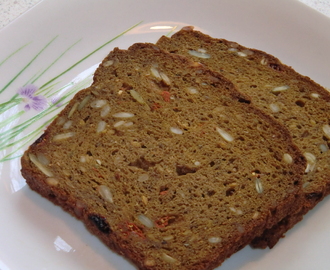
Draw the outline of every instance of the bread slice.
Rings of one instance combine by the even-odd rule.
[[[162,37],[156,44],[169,52],[184,55],[195,61],[205,64],[213,70],[219,72],[234,83],[238,90],[250,97],[254,105],[271,115],[288,128],[295,142],[304,154],[308,162],[303,180],[304,196],[302,207],[299,211],[288,216],[272,229],[266,231],[264,235],[254,240],[252,244],[255,247],[273,247],[286,231],[302,219],[304,215],[326,196],[330,191],[330,95],[328,91],[307,77],[300,75],[290,67],[282,63],[276,58],[262,51],[248,48],[231,41],[213,38],[198,31],[194,31],[192,27],[186,27],[170,38]]]
[[[181,56],[169,54],[150,44],[135,44],[127,50],[114,49],[104,60],[96,72],[93,86],[79,92],[38,140],[27,150],[22,158],[22,174],[31,188],[84,222],[87,228],[112,249],[132,261],[141,269],[200,269],[213,269],[264,231],[277,223],[286,216],[289,209],[298,207],[297,200],[301,194],[301,181],[306,164],[303,155],[293,143],[287,130],[270,117],[253,106],[245,96],[236,91],[233,84],[218,74]]]

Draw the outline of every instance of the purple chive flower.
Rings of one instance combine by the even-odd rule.
[[[47,108],[47,100],[44,96],[40,95],[34,95],[35,93],[38,89],[39,88],[34,85],[27,85],[22,87],[18,90],[18,94],[23,97],[23,99],[26,104],[24,107],[25,111],[29,111],[31,108],[37,111],[41,111]]]

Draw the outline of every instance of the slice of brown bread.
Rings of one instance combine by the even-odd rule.
[[[307,158],[308,162],[303,180],[303,185],[305,194],[300,211],[291,214],[270,230],[266,231],[262,237],[258,237],[253,241],[252,246],[264,248],[268,246],[273,247],[286,231],[302,219],[304,215],[326,196],[330,191],[330,153],[329,149],[330,143],[330,95],[328,91],[307,77],[300,75],[290,67],[282,63],[276,58],[262,51],[248,48],[234,42],[213,38],[198,31],[194,31],[192,27],[187,27],[170,37],[162,37],[156,44],[169,52],[184,55],[195,61],[205,64],[213,70],[219,72],[234,83],[238,90],[250,97],[254,105],[271,115],[287,127],[292,135],[294,141],[299,147]]]
[[[216,73],[183,57],[167,53],[150,44],[135,44],[127,50],[114,49],[104,60],[96,72],[94,85],[78,93],[39,139],[27,150],[22,158],[22,174],[31,188],[84,222],[88,229],[115,251],[131,260],[141,269],[200,269],[213,269],[264,231],[282,220],[291,208],[298,208],[297,198],[301,195],[301,181],[306,164],[303,155],[293,143],[287,130],[269,116],[253,106],[245,96],[236,91],[232,83]]]

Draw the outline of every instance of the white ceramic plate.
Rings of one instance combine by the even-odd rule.
[[[41,133],[48,121],[63,108],[63,104],[77,91],[90,83],[92,73],[96,66],[113,47],[126,48],[134,42],[155,42],[162,34],[166,34],[174,27],[180,28],[185,25],[191,25],[213,36],[235,41],[247,46],[264,50],[279,57],[283,61],[326,87],[330,87],[330,19],[294,0],[221,0],[196,1],[184,0],[150,1],[106,0],[45,0],[0,32],[0,213],[0,270],[115,269],[136,269],[130,263],[110,251],[93,236],[88,233],[82,224],[29,189],[20,174],[19,156]],[[330,202],[327,198],[321,203],[272,250],[253,250],[247,247],[230,258],[221,266],[221,270],[294,269],[304,270],[317,269],[329,269],[330,265]],[[32,95],[19,95],[17,91],[28,84],[32,84],[40,89]],[[47,102],[39,112],[32,108],[36,96],[44,96]],[[112,39],[138,23],[140,23],[125,34],[108,43]],[[26,110],[26,105],[30,105],[30,110]],[[164,30],[158,26],[167,26]]]

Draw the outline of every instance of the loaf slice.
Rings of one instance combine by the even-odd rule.
[[[219,72],[234,83],[238,90],[250,97],[254,105],[271,115],[288,128],[295,142],[304,154],[308,162],[303,180],[304,196],[301,209],[289,215],[272,229],[266,231],[264,235],[255,239],[251,244],[255,247],[273,247],[284,234],[289,229],[302,219],[304,215],[326,196],[330,191],[330,95],[328,91],[307,77],[300,75],[290,67],[282,63],[276,58],[262,51],[248,48],[231,41],[213,38],[198,31],[194,31],[192,27],[187,27],[170,37],[162,37],[156,44],[169,52],[184,55],[195,61],[205,64],[213,70]]]
[[[87,228],[112,249],[135,263],[139,269],[185,269],[194,270],[213,269],[264,231],[276,224],[287,215],[289,209],[298,207],[297,200],[301,194],[301,181],[306,164],[303,155],[293,143],[287,130],[270,117],[251,105],[248,98],[236,91],[233,84],[218,74],[181,56],[166,53],[152,44],[135,44],[127,50],[114,49],[104,60],[96,71],[94,85],[79,92],[38,140],[27,150],[22,158],[22,174],[31,188],[84,222]]]

